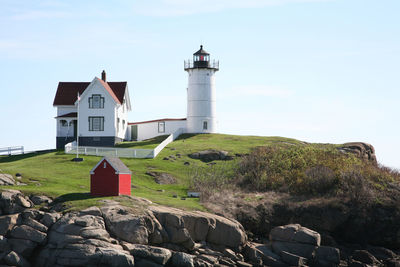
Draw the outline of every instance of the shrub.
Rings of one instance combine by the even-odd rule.
[[[213,165],[203,166],[205,167],[193,165],[190,169],[188,174],[190,182],[189,188],[195,191],[200,192],[200,197],[202,201],[206,200],[212,195],[216,192],[233,186],[232,170],[231,166],[226,164],[219,163]]]
[[[285,191],[298,194],[324,194],[328,192],[337,190],[339,177],[340,173],[351,169],[353,165],[361,164],[361,161],[352,155],[344,154],[336,150],[334,146],[328,145],[323,146],[311,145],[304,146],[288,145],[278,145],[274,146],[259,147],[247,156],[243,158],[238,167],[237,174],[240,186],[251,190],[264,191],[270,190]]]

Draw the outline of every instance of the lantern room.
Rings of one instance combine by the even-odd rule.
[[[219,62],[214,60],[212,63],[210,59],[210,54],[204,50],[202,45],[200,45],[200,49],[196,52],[193,55],[193,61],[189,60],[184,62],[184,69],[186,70],[196,68],[205,68],[218,70],[219,66]]]
[[[204,50],[202,45],[201,45],[199,50],[193,54],[193,66],[199,68],[205,67],[206,69],[209,65],[210,55]]]

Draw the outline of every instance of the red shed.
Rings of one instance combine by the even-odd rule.
[[[131,193],[131,172],[123,162],[119,158],[113,157],[103,157],[97,164],[90,172],[91,178],[91,195],[98,196],[107,196],[130,195]]]

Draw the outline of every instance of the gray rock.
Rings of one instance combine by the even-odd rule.
[[[277,241],[292,242],[308,244],[312,245],[319,246],[321,241],[321,237],[320,234],[310,229],[303,227],[298,224],[289,224],[291,225],[279,226],[272,229],[269,236],[271,241]]]
[[[355,250],[352,255],[352,259],[366,264],[373,265],[379,265],[380,263],[372,254],[365,250]]]
[[[22,267],[28,267],[30,266],[29,262],[25,260],[22,256],[19,256],[16,252],[12,251],[6,255],[4,259],[4,260],[8,265]]]
[[[282,251],[281,253],[281,257],[283,261],[291,266],[304,266],[306,263],[306,259],[303,257],[298,256],[287,252],[286,251]]]
[[[135,258],[135,267],[161,267],[165,265],[161,265],[149,260],[140,258]]]
[[[165,265],[171,257],[172,254],[170,250],[164,248],[145,245],[135,244],[125,243],[124,242],[123,247],[131,253],[135,258],[138,257],[149,260],[158,264]]]
[[[176,179],[170,174],[162,172],[147,171],[146,174],[151,176],[154,177],[154,181],[159,184],[174,184],[176,183]]]
[[[35,229],[44,233],[47,233],[48,227],[42,224],[33,219],[29,218],[25,219],[24,219],[22,223],[25,225],[29,226]]]
[[[84,210],[80,211],[80,215],[90,215],[102,217],[102,213],[100,209],[98,207],[92,206],[94,207],[90,207]]]
[[[56,232],[56,231],[53,230],[49,232],[48,237],[48,243],[55,245],[58,248],[62,248],[66,246],[68,244],[78,243],[82,243],[84,242],[84,238],[80,236],[74,235],[70,235]]]
[[[108,232],[105,230],[100,228],[92,227],[86,227],[81,230],[80,235],[81,236],[84,238],[89,239],[97,239],[105,241],[109,241],[110,240],[110,236]]]
[[[238,267],[253,267],[253,265],[245,262],[239,261],[236,262],[236,263]]]
[[[123,250],[119,250],[104,248],[97,248],[95,252],[97,253],[95,254],[100,254],[98,264],[100,266],[120,267],[121,266],[135,266],[134,258]]]
[[[45,242],[47,236],[46,234],[26,225],[21,225],[13,228],[10,233],[10,236],[14,238],[31,240],[32,241],[40,244]]]
[[[176,267],[194,267],[193,256],[189,254],[182,252],[176,252],[172,257],[172,265]]]
[[[30,200],[25,198],[20,191],[16,190],[6,189],[8,190],[3,190],[0,195],[0,208],[3,214],[13,214],[21,212],[27,208],[33,207],[33,203],[30,202]]]
[[[10,249],[9,243],[6,241],[8,241],[7,238],[1,235],[0,236],[0,252],[2,252],[9,251]]]
[[[52,199],[51,199],[48,197],[44,195],[35,195],[30,198],[32,202],[36,205],[39,205],[43,203],[48,204],[52,203]]]
[[[227,151],[210,150],[206,150],[204,151],[196,152],[188,155],[190,158],[195,159],[199,159],[204,162],[210,162],[214,160],[229,160],[233,158],[229,156]]]
[[[0,173],[0,185],[15,185],[15,180],[12,175],[8,174],[6,174]]]
[[[148,208],[155,216],[163,227],[168,233],[169,237],[173,243],[182,244],[189,250],[194,247],[194,242],[206,241],[222,247],[223,250],[226,246],[236,250],[247,242],[247,237],[241,224],[236,221],[227,219],[223,217],[204,212],[188,212],[173,208],[158,206],[149,206]],[[182,242],[189,242],[186,244],[180,243]]]
[[[267,246],[261,244],[253,243],[248,242],[244,247],[242,252],[246,260],[256,264],[259,264],[259,260],[261,260],[264,265],[276,267],[282,267],[287,266],[281,260],[281,258],[270,250]]]
[[[46,226],[49,227],[53,225],[61,216],[61,214],[59,213],[45,213],[41,219],[40,222]]]
[[[286,242],[278,241],[273,241],[272,244],[272,249],[276,254],[280,255],[282,251],[284,251],[303,257],[307,259],[312,259],[314,255],[315,250],[317,247],[312,245],[299,243]]]
[[[136,215],[127,213],[122,207],[118,206],[114,206],[110,207],[105,207],[101,209],[108,229],[110,233],[123,240],[131,243],[140,244],[148,244],[149,234],[154,231],[154,223],[152,219],[147,215]]]
[[[288,224],[290,225],[280,226],[276,227],[272,229],[269,235],[270,242],[271,241],[282,241],[289,242],[293,240],[295,233],[299,230],[301,226],[298,224]]]
[[[20,214],[11,214],[13,215],[8,215],[0,216],[0,235],[6,235],[16,224],[20,223],[21,219]]]
[[[215,228],[210,227],[207,236],[207,242],[211,242],[211,243],[224,245],[236,249],[242,245],[247,241],[247,237],[241,224],[235,221],[231,220],[218,216],[216,216],[216,224]]]
[[[103,218],[98,216],[88,215],[82,215],[84,216],[80,216],[75,219],[75,224],[84,227],[93,227],[105,229],[105,224]]]
[[[316,249],[316,251],[315,260],[319,266],[324,266],[339,265],[340,261],[340,253],[339,249],[333,247],[321,246]]]
[[[12,248],[10,249],[21,255],[25,258],[29,258],[32,254],[34,250],[38,245],[38,243],[32,241],[27,239],[22,239],[10,238],[9,237],[8,242]]]

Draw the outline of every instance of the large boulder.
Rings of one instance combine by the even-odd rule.
[[[194,159],[198,159],[204,162],[210,162],[216,160],[230,160],[233,158],[230,156],[228,156],[228,152],[226,151],[221,151],[210,149],[212,150],[206,150],[193,153],[188,155],[190,158]]]
[[[33,206],[33,204],[29,198],[25,197],[20,191],[16,190],[6,189],[8,190],[3,190],[0,194],[0,214],[6,215],[7,214],[12,214],[16,213],[21,212],[24,210]]]
[[[351,143],[346,143],[337,148],[339,149],[338,150],[343,152],[355,154],[358,157],[362,159],[371,161],[372,163],[377,164],[377,160],[374,147],[372,145],[362,142],[349,142]]]
[[[12,175],[8,174],[0,173],[0,185],[15,185],[15,180]]]
[[[290,224],[283,226],[279,226],[272,229],[269,235],[272,251],[277,255],[279,255],[282,261],[292,266],[301,266],[311,263],[316,266],[338,266],[340,262],[340,251],[336,248],[325,246],[320,246],[321,240],[320,234],[310,229],[303,227],[298,224]]]
[[[132,243],[141,244],[148,244],[149,240],[149,236],[154,232],[154,226],[155,221],[149,213],[137,214],[131,213],[124,207],[117,205],[113,206],[106,206],[101,209],[108,230],[119,239]]]
[[[204,241],[223,247],[228,247],[238,251],[246,242],[247,237],[241,224],[236,221],[227,219],[218,215],[202,212],[188,212],[173,208],[158,206],[150,206],[149,209],[155,216],[160,223],[167,232],[169,238],[169,242],[173,243],[182,244],[189,249],[192,243]]]
[[[294,242],[313,245],[315,246],[319,246],[321,241],[321,237],[319,233],[304,227],[298,224],[289,224],[291,225],[280,226],[273,228],[270,233],[269,237],[271,241],[275,241]]]

